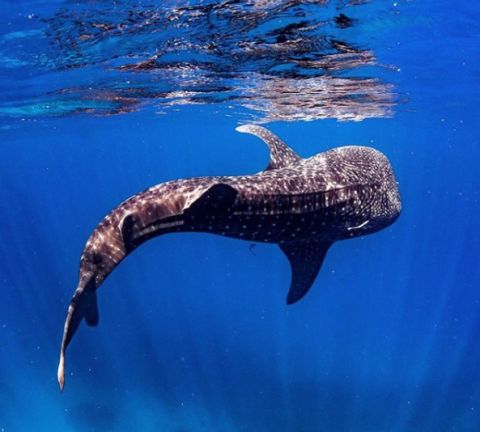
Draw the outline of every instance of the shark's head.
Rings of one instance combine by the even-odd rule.
[[[339,188],[338,196],[350,202],[345,218],[340,226],[335,227],[340,238],[349,238],[372,233],[389,226],[397,219],[401,211],[401,202],[398,184],[391,165],[387,157],[379,151],[370,147],[356,146],[347,146],[337,148],[327,152],[327,165],[330,170],[330,177],[346,187]]]

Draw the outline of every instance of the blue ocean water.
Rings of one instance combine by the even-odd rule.
[[[478,131],[480,84],[480,8],[475,2],[435,0],[289,2],[265,1],[188,2],[4,0],[0,6],[0,236],[0,431],[340,431],[359,432],[480,431],[480,268],[480,236],[477,225],[480,208],[480,138]],[[312,289],[299,303],[288,307],[284,302],[290,281],[289,264],[276,245],[256,244],[205,234],[169,234],[146,243],[124,261],[99,290],[100,325],[95,329],[82,325],[68,350],[67,388],[60,393],[55,376],[66,310],[77,282],[79,256],[91,231],[104,215],[126,198],[155,184],[172,179],[206,175],[238,175],[259,172],[267,166],[268,150],[259,140],[235,132],[236,125],[260,121],[305,157],[344,144],[370,145],[387,154],[400,184],[404,212],[393,225],[377,234],[337,243],[331,249]]]

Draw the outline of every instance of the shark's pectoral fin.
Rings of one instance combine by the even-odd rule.
[[[252,134],[263,140],[270,148],[270,159],[269,164],[266,169],[267,170],[282,168],[290,165],[301,160],[301,157],[278,137],[267,129],[257,125],[243,125],[236,128],[236,131],[243,133],[247,133]]]
[[[191,204],[187,210],[187,214],[204,214],[205,212],[214,211],[220,213],[227,210],[232,207],[238,194],[236,189],[224,183],[217,183],[209,188],[197,199]]]
[[[290,289],[287,298],[287,304],[293,304],[302,298],[308,291],[312,285],[319,271],[328,250],[332,243],[323,241],[311,240],[304,240],[302,241],[296,241],[280,244],[280,247],[287,257],[291,265],[292,276]]]

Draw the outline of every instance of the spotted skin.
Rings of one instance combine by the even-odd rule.
[[[252,134],[263,140],[270,147],[270,161],[266,170],[254,175],[205,177],[176,180],[157,185],[126,200],[105,217],[93,231],[85,246],[80,262],[80,279],[67,313],[62,341],[58,374],[59,385],[63,389],[64,384],[65,350],[83,318],[90,325],[96,325],[98,321],[96,290],[119,263],[140,244],[158,235],[175,232],[206,232],[256,242],[277,243],[288,258],[292,269],[292,280],[286,303],[293,303],[303,297],[313,283],[329,248],[335,241],[373,233],[393,223],[400,213],[401,205],[397,184],[389,161],[383,154],[371,148],[355,146],[340,147],[303,159],[271,132],[261,126],[246,125],[236,128],[239,132]]]

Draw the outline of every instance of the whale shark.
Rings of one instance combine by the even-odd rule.
[[[108,214],[93,231],[87,241],[80,259],[79,282],[68,308],[61,345],[57,378],[62,391],[65,383],[65,351],[83,319],[89,326],[97,326],[99,319],[96,291],[119,263],[145,241],[162,234],[182,232],[205,232],[254,242],[277,243],[291,264],[291,280],[286,302],[292,305],[306,294],[314,282],[328,250],[334,242],[376,232],[392,224],[400,214],[401,204],[398,186],[390,162],[384,154],[370,147],[354,146],[337,147],[308,158],[302,158],[278,137],[264,127],[256,125],[237,126],[237,131],[254,135],[269,145],[270,159],[265,170],[253,175],[200,177],[170,181],[156,185],[126,200]]]

